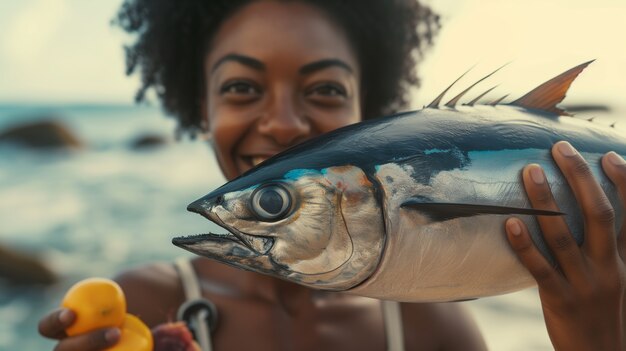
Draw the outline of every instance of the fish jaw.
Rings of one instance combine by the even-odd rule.
[[[229,232],[225,234],[218,234],[208,233],[208,237],[204,237],[204,240],[216,239],[220,241],[223,239],[227,239],[244,246],[258,255],[265,255],[272,247],[275,241],[270,237],[256,236],[245,233],[238,230],[234,227],[227,224],[222,220],[219,214],[221,212],[225,212],[224,209],[219,207],[223,198],[219,196],[214,198],[209,197],[209,201],[204,198],[200,199],[189,205],[187,209],[191,212],[197,213],[217,224]]]
[[[178,237],[172,239],[172,243],[176,246],[201,256],[214,259],[233,266],[249,270],[264,272],[277,270],[271,262],[265,255],[270,251],[274,244],[274,239],[269,237],[255,237],[228,227],[217,214],[215,208],[221,201],[221,197],[204,197],[190,204],[187,209],[191,212],[197,213],[226,229],[228,233],[211,233]]]
[[[229,265],[247,270],[269,274],[277,270],[273,263],[265,256],[245,245],[235,236],[231,234],[219,234],[210,233],[204,234],[172,238],[172,243],[177,246],[198,255],[216,260]]]

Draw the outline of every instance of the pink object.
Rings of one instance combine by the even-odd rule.
[[[195,342],[191,333],[184,322],[176,322],[172,323],[167,323],[161,324],[152,329],[152,332],[154,340],[154,351],[201,351],[199,345]]]

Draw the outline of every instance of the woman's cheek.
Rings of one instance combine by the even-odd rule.
[[[230,179],[237,175],[237,167],[233,155],[236,142],[239,138],[236,128],[229,127],[217,120],[213,120],[214,124],[211,125],[212,145],[217,161],[225,176]]]
[[[222,134],[216,133],[213,139],[213,148],[219,165],[224,175],[227,179],[231,179],[235,177],[239,173],[237,165],[233,155],[234,153],[234,145],[230,142],[234,140]]]

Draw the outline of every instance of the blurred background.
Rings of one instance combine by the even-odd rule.
[[[187,204],[224,182],[209,147],[201,141],[173,141],[175,122],[162,114],[156,100],[140,106],[132,104],[139,77],[125,77],[122,46],[131,39],[109,24],[122,1],[40,0],[0,1],[0,117],[0,277],[0,350],[51,350],[54,344],[38,336],[35,324],[42,315],[58,305],[65,290],[77,280],[92,276],[110,277],[123,268],[155,260],[171,260],[186,253],[170,244],[172,236],[210,231],[208,221],[185,211]],[[577,118],[595,117],[595,123],[615,124],[617,129],[626,132],[626,41],[626,3],[622,0],[526,0],[429,0],[429,4],[442,14],[442,29],[420,70],[423,84],[415,94],[413,107],[418,108],[429,102],[469,67],[475,66],[453,94],[504,63],[511,63],[490,80],[500,86],[489,95],[495,99],[510,92],[510,101],[557,74],[583,62],[597,59],[574,83],[564,104],[579,112]],[[492,350],[551,350],[535,288],[522,292],[465,303],[474,313]],[[6,142],[25,136],[29,146]]]

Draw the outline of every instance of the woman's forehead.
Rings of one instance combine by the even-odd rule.
[[[312,5],[301,2],[285,2],[261,1],[250,3],[239,10],[223,23],[213,39],[207,58],[207,63],[210,67],[223,57],[234,53],[255,58],[263,61],[278,57],[293,59],[299,57],[304,61],[314,61],[322,59],[335,58],[345,61],[352,65],[356,66],[357,62],[351,46],[344,31],[327,16],[323,11]]]

